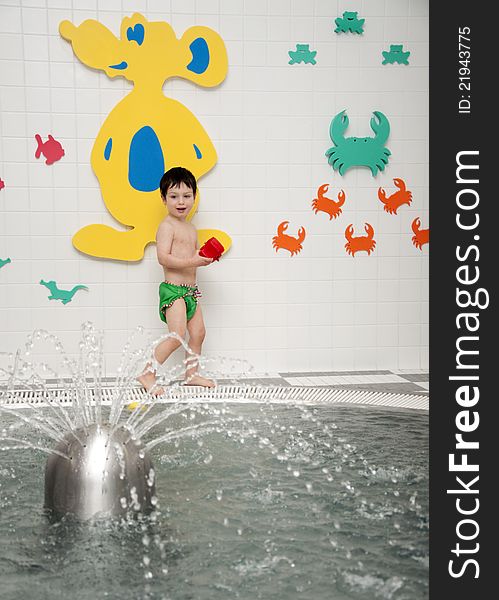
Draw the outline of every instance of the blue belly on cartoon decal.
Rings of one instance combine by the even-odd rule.
[[[130,144],[129,157],[128,179],[131,186],[135,189],[139,191],[149,192],[158,189],[160,180],[164,172],[164,161],[162,149],[158,138],[152,128],[148,126],[144,126],[134,134]]]
[[[105,148],[104,151],[104,157],[107,161],[110,158],[112,149],[112,138],[109,138]]]

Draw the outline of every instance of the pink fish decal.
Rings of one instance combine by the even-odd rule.
[[[60,142],[56,141],[49,133],[47,142],[42,142],[42,138],[39,134],[35,134],[35,138],[38,144],[35,154],[35,158],[39,158],[42,153],[46,160],[46,164],[48,165],[52,164],[60,159],[65,153]]]
[[[0,190],[2,190],[5,186],[5,182],[0,178]]]

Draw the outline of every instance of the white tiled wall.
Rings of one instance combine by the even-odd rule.
[[[116,225],[102,202],[98,182],[90,167],[90,150],[104,118],[132,86],[129,82],[87,68],[74,57],[71,46],[58,35],[58,23],[66,18],[77,24],[88,18],[98,19],[118,35],[121,18],[140,11],[150,20],[167,20],[179,36],[194,23],[212,27],[222,35],[230,57],[227,79],[216,89],[201,88],[179,78],[166,81],[163,92],[183,103],[196,115],[214,142],[220,159],[214,169],[200,180],[202,199],[193,223],[199,227],[216,227],[230,233],[234,244],[227,257],[198,272],[207,331],[205,354],[247,358],[258,371],[280,371],[426,368],[428,364],[428,244],[420,251],[411,244],[411,222],[417,215],[428,228],[428,0],[0,0],[0,175],[6,186],[0,193],[0,258],[13,260],[0,270],[0,351],[14,351],[35,327],[57,332],[70,351],[76,351],[80,323],[90,320],[106,331],[106,369],[112,373],[128,333],[140,323],[154,335],[165,332],[157,313],[157,286],[163,275],[151,245],[143,261],[136,264],[93,259],[74,250],[70,237],[83,225],[100,222]],[[392,128],[387,146],[393,153],[386,171],[373,178],[367,169],[350,169],[343,178],[328,165],[324,153],[332,145],[328,134],[331,117],[346,108],[351,123],[347,135],[373,135],[368,124],[374,109],[386,113]],[[348,198],[341,216],[331,222],[325,213],[313,214],[310,203],[322,183],[330,183],[329,197],[344,188]],[[376,194],[380,185],[392,194],[394,177],[403,178],[413,193],[413,203],[392,216],[384,212]],[[375,227],[377,245],[373,254],[346,255],[344,232],[350,222],[360,236],[366,220]],[[302,252],[294,257],[271,247],[278,223],[289,220],[289,234],[304,226],[307,233]],[[34,133],[51,134],[63,144],[66,156],[50,167],[35,158]],[[38,281],[55,279],[61,288],[86,283],[90,291],[78,292],[69,305],[47,300],[48,292]],[[334,34],[334,19],[347,10],[356,11],[366,19],[364,35]],[[316,52],[317,65],[288,64],[288,51],[305,42]],[[411,51],[408,65],[381,65],[382,54],[394,42]]]

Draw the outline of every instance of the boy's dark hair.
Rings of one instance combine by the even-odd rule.
[[[194,198],[196,196],[197,186],[196,180],[193,174],[188,169],[181,167],[174,167],[165,172],[160,181],[160,192],[162,197],[165,198],[167,193],[170,188],[178,186],[183,183],[193,191]]]

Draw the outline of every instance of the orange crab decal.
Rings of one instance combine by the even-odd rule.
[[[414,246],[422,251],[422,246],[427,243],[429,243],[429,229],[420,229],[421,222],[419,218],[420,217],[416,217],[412,223],[412,231],[416,234],[412,237],[412,241]]]
[[[276,250],[281,249],[288,250],[292,256],[298,253],[302,250],[302,243],[305,239],[306,233],[305,229],[302,227],[299,228],[297,237],[295,238],[284,233],[288,227],[289,221],[284,221],[277,226],[277,235],[273,237],[273,246]]]
[[[405,182],[401,179],[394,177],[393,181],[398,190],[387,198],[384,189],[380,187],[378,191],[378,198],[384,205],[384,210],[391,214],[397,214],[397,209],[404,204],[410,205],[412,201],[412,192],[407,190]]]
[[[376,242],[374,239],[374,229],[368,222],[365,225],[366,236],[353,237],[354,230],[351,223],[345,230],[345,238],[348,240],[345,246],[347,253],[353,256],[359,251],[366,251],[369,256],[376,246]]]
[[[325,194],[329,188],[329,184],[323,184],[318,188],[317,193],[318,197],[312,201],[312,207],[316,215],[320,211],[328,214],[330,220],[339,216],[342,212],[341,208],[345,201],[345,194],[342,189],[338,194],[338,202],[326,197]]]

